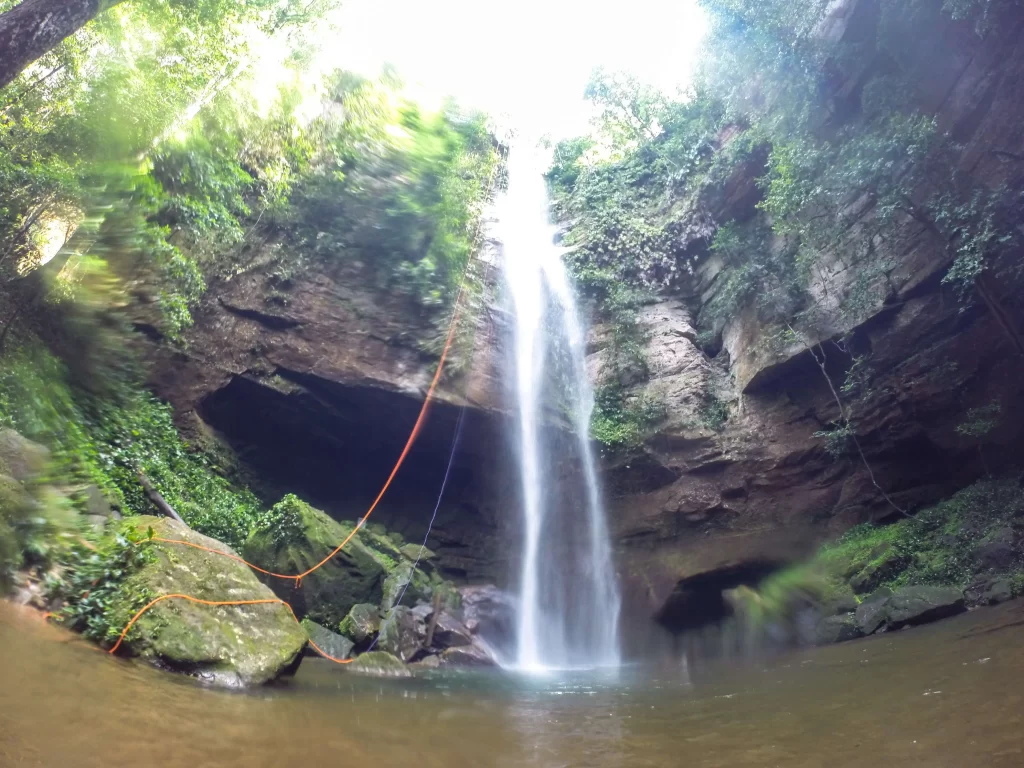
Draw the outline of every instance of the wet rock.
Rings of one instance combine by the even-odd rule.
[[[441,657],[438,655],[430,655],[421,660],[409,665],[409,668],[415,671],[424,671],[435,670],[441,667]]]
[[[497,663],[493,656],[484,648],[477,644],[466,646],[453,647],[446,650],[440,655],[440,665],[446,667],[495,667]]]
[[[38,475],[44,471],[49,460],[49,452],[47,448],[24,437],[12,429],[0,429],[0,474],[7,475],[20,482],[24,482]]]
[[[418,561],[422,564],[436,560],[437,556],[433,551],[419,544],[409,543],[399,548],[403,556],[412,561]]]
[[[384,581],[382,593],[381,609],[386,612],[396,605],[400,598],[405,602],[411,603],[431,597],[432,591],[429,579],[422,571],[413,567],[412,563],[402,562],[397,565]]]
[[[471,645],[473,641],[471,633],[465,624],[457,619],[445,610],[439,616],[436,624],[432,640],[433,646],[440,648],[448,648]]]
[[[130,652],[165,668],[186,673],[208,682],[228,686],[262,684],[294,669],[308,639],[287,607],[279,603],[213,608],[183,600],[165,600],[155,605],[137,621],[125,644]],[[251,569],[240,562],[184,546],[154,542],[150,545],[156,556],[124,581],[112,601],[114,615],[133,615],[140,594],[185,594],[208,600],[266,600],[274,597],[271,591],[257,580]],[[135,528],[141,535],[151,528],[156,536],[180,540],[230,554],[235,554],[227,545],[197,533],[168,518],[141,516],[131,519]]]
[[[380,614],[376,605],[362,603],[354,606],[339,624],[339,633],[357,645],[367,644],[380,630],[381,622]]]
[[[499,653],[511,655],[515,642],[515,623],[516,609],[514,600],[505,592],[492,585],[479,585],[458,588],[462,603],[463,622],[472,634],[481,638]]]
[[[968,607],[998,604],[1013,599],[1013,588],[1009,580],[1003,579],[980,578],[967,587],[964,592],[965,601]]]
[[[899,589],[888,599],[886,609],[888,627],[895,629],[925,623],[955,615],[966,609],[963,593],[959,589],[951,587],[923,586],[912,586]]]
[[[423,603],[419,603],[411,609],[411,613],[419,620],[424,622],[428,621],[433,612],[433,608],[431,604]]]
[[[834,598],[826,605],[824,610],[826,616],[839,616],[845,614],[852,613],[856,611],[860,603],[854,595],[850,594],[846,595],[841,595]]]
[[[348,658],[354,647],[354,643],[346,637],[331,631],[306,618],[302,620],[301,625],[312,643],[324,653],[336,659],[342,660]],[[317,656],[321,654],[309,644],[306,651],[307,655]]]
[[[996,531],[983,543],[974,549],[973,554],[981,571],[1006,571],[1016,564],[1020,556],[1016,546],[1016,537],[1012,529],[1004,528]]]
[[[406,606],[395,606],[383,621],[378,638],[377,649],[392,654],[404,662],[410,662],[421,648],[420,642],[419,621]]]
[[[891,590],[884,589],[878,591],[863,601],[857,608],[855,612],[855,621],[857,629],[864,635],[870,635],[883,628],[887,620],[887,607],[888,601],[892,594]]]
[[[353,673],[376,677],[411,677],[412,673],[402,661],[393,655],[382,651],[374,651],[360,655],[354,662],[346,666],[347,670]]]
[[[824,645],[847,641],[861,637],[862,633],[853,614],[826,617],[817,624],[814,641],[818,645]]]

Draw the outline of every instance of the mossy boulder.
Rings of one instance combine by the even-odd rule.
[[[428,600],[434,591],[430,580],[421,570],[414,568],[411,563],[402,561],[385,579],[382,591],[381,607],[384,612],[389,611],[398,604],[400,597],[404,603],[412,604],[422,600]]]
[[[303,578],[298,588],[290,581],[268,577],[265,582],[279,595],[290,602],[299,616],[307,616],[326,626],[337,626],[354,605],[361,603],[379,604],[383,596],[384,581],[396,562],[391,556],[367,545],[367,531],[361,530],[344,548],[320,568]],[[330,554],[353,531],[353,524],[338,522],[323,512],[292,496],[286,496],[250,534],[243,547],[243,557],[264,569],[283,574],[299,574],[314,566]],[[372,543],[376,545],[383,537],[371,536]],[[397,554],[397,549],[388,541],[387,546]]]
[[[345,668],[353,673],[377,677],[411,677],[412,673],[404,663],[392,654],[381,651],[374,651],[360,656]]]
[[[232,686],[263,684],[296,667],[307,638],[288,608],[280,603],[216,607],[179,599],[169,599],[156,604],[135,623],[124,644],[130,652],[158,665],[192,675],[210,682]],[[152,559],[122,583],[114,600],[123,604],[123,614],[131,616],[141,594],[152,598],[168,594],[183,594],[209,601],[272,600],[275,595],[242,563],[183,545],[151,542]],[[150,528],[157,537],[182,540],[228,554],[235,554],[227,545],[197,533],[168,518],[138,516],[129,523],[144,537]]]
[[[381,619],[377,606],[370,604],[356,604],[339,624],[339,633],[350,640],[358,646],[367,644],[380,631]]]
[[[420,544],[410,543],[400,547],[401,554],[410,561],[418,561],[421,563],[429,563],[436,560],[437,556],[432,550]]]
[[[332,631],[306,618],[301,621],[302,628],[310,639],[311,643],[307,648],[307,655],[320,656],[318,650],[338,660],[348,659],[354,647],[354,643],[346,637]]]

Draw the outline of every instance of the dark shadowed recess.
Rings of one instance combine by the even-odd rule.
[[[711,571],[704,572],[680,581],[655,615],[655,620],[670,631],[676,633],[718,623],[732,614],[732,609],[723,593],[727,590],[742,586],[754,586],[773,572],[782,567],[782,563],[757,560],[733,564]]]
[[[199,405],[201,417],[224,437],[256,477],[256,489],[269,504],[288,492],[293,492],[338,519],[353,520],[363,516],[386,481],[414,425],[422,404],[422,395],[368,386],[343,385],[314,376],[278,369],[278,386],[256,377],[236,376],[224,387],[204,398]],[[511,458],[502,455],[505,448],[499,417],[468,408],[445,493],[428,544],[440,555],[442,568],[450,577],[474,580],[499,578],[508,553],[498,546],[503,518],[500,507],[508,480],[501,468],[511,466]],[[370,519],[402,534],[408,542],[422,542],[442,485],[452,449],[460,408],[435,400],[429,411],[427,421],[392,485]]]

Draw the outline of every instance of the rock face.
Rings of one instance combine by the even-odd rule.
[[[400,453],[416,419],[435,369],[448,317],[428,313],[408,298],[380,287],[374,269],[343,257],[283,280],[274,270],[275,247],[271,244],[250,254],[252,260],[240,274],[210,286],[182,349],[153,344],[151,386],[175,407],[179,427],[195,444],[211,446],[219,456],[236,456],[229,467],[270,500],[292,491],[338,519],[358,519],[366,512]],[[499,371],[502,314],[481,309],[497,279],[486,249],[474,263],[485,294],[467,301],[444,379],[417,442],[373,518],[412,541],[422,541],[445,469],[461,407],[469,406],[448,488],[440,507],[430,543],[439,565],[453,575],[481,579],[502,576],[509,552],[498,544],[513,476],[501,468],[514,466],[503,435],[504,386]]]
[[[511,658],[514,650],[516,626],[516,606],[512,596],[492,585],[463,586],[459,590],[462,604],[463,622],[472,635],[480,638],[497,653],[506,658]]]
[[[307,637],[287,607],[278,603],[236,606],[213,607],[182,600],[163,600],[141,617],[125,641],[131,653],[164,667],[217,684],[232,686],[263,684],[294,668],[306,643]],[[212,601],[274,599],[273,593],[257,580],[248,566],[185,546],[153,542],[154,559],[125,581],[118,594],[130,606],[138,594],[185,594]],[[158,537],[183,540],[219,551],[234,554],[228,546],[192,531],[170,519],[143,516],[131,520],[141,534],[151,528]],[[135,613],[126,606],[126,614]]]
[[[992,275],[998,314],[979,298],[965,307],[942,281],[951,259],[948,244],[908,219],[874,254],[885,266],[874,305],[814,330],[797,326],[795,336],[768,324],[753,306],[711,329],[716,340],[698,343],[697,328],[709,330],[703,312],[721,288],[722,261],[699,236],[678,244],[697,265],[691,284],[644,310],[650,378],[631,387],[632,394],[654,393],[667,405],[668,417],[638,454],[607,462],[609,515],[624,583],[626,623],[664,611],[672,595],[692,583],[709,584],[745,565],[782,563],[806,555],[820,540],[835,536],[855,524],[900,515],[879,491],[907,512],[951,495],[987,472],[1015,468],[1024,446],[1024,436],[1014,427],[1024,416],[1024,378],[1013,338],[1001,324],[1000,312],[1018,329],[1024,327],[1024,308],[1011,281]],[[1024,99],[1018,86],[1024,67],[1018,17],[983,37],[949,18],[921,28],[899,64],[910,85],[906,98],[936,119],[961,144],[960,169],[983,187],[1019,189],[1024,180],[1024,165],[1000,161],[994,147],[1024,157],[1024,135],[1014,129],[1024,113]],[[816,434],[839,417],[838,405],[814,355],[823,360],[834,387],[842,383],[852,355],[866,355],[870,378],[855,412],[857,437],[874,477],[856,454],[833,460]],[[836,44],[879,19],[876,0],[841,0],[822,38]],[[693,221],[712,233],[718,224],[759,216],[750,199],[724,194],[698,204]],[[854,277],[875,267],[868,262],[826,266],[811,290],[831,301],[852,291]],[[871,72],[888,65],[871,59],[834,63],[827,81],[841,93],[857,93]],[[982,439],[968,440],[956,432],[968,409],[1001,403],[999,424]],[[708,427],[701,400],[710,393],[729,407],[729,420],[719,431]],[[983,542],[978,555],[1000,569],[1011,555],[1006,546]],[[854,227],[870,227],[876,213],[867,199],[850,218]],[[747,178],[729,180],[736,189],[753,189],[763,167],[737,170]],[[865,595],[886,579],[883,572],[863,573],[858,589]],[[601,332],[592,339],[592,368],[601,367]]]
[[[395,606],[382,623],[377,643],[377,648],[396,657],[404,662],[411,662],[421,648],[420,641],[420,623],[416,616],[405,606]]]

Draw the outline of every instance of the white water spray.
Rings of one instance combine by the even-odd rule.
[[[549,219],[547,196],[540,163],[526,148],[516,148],[509,156],[509,189],[499,209],[498,225],[503,246],[504,269],[514,311],[514,384],[518,403],[523,525],[517,667],[529,669],[583,666],[606,666],[619,664],[618,623],[620,603],[589,428],[595,400],[585,366],[586,342],[574,296]],[[570,419],[575,438],[556,428],[557,415],[542,412],[545,405],[557,408]]]

